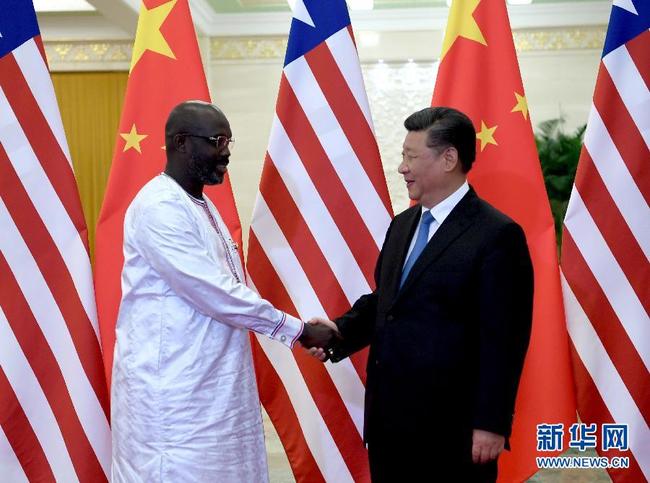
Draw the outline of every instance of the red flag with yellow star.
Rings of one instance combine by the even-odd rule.
[[[568,337],[566,329],[561,291],[554,224],[538,158],[506,7],[505,0],[454,0],[451,7],[432,103],[436,106],[450,106],[465,112],[472,120],[477,130],[477,159],[470,173],[470,182],[480,196],[515,220],[524,228],[534,265],[535,277],[534,312],[532,334],[517,397],[510,452],[506,451],[499,459],[499,481],[522,481],[536,471],[537,425],[544,423],[563,423],[567,429],[575,419],[575,398],[572,380]],[[547,452],[541,456],[553,455]]]
[[[98,222],[95,249],[95,284],[98,313],[107,381],[110,382],[115,336],[114,329],[121,297],[120,280],[123,263],[123,223],[125,212],[131,201],[143,185],[163,170],[166,160],[165,151],[164,126],[169,113],[175,105],[189,99],[211,101],[187,0],[144,0],[139,17],[124,105],[109,179]],[[228,176],[222,185],[207,187],[205,192],[217,206],[233,237],[241,245],[241,229]]]

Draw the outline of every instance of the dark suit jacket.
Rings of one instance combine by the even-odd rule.
[[[367,374],[364,435],[366,442],[402,441],[453,454],[462,451],[469,457],[472,429],[481,429],[508,436],[511,428],[515,397],[530,334],[532,315],[533,273],[525,236],[519,225],[481,199],[470,189],[437,230],[411,271],[400,291],[399,282],[409,244],[420,218],[421,206],[414,206],[394,218],[388,230],[375,271],[376,291],[360,298],[348,312],[335,321],[343,337],[332,358],[334,362],[370,344]]]

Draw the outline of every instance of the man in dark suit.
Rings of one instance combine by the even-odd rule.
[[[364,438],[368,446],[372,481],[415,481],[472,482],[495,481],[497,473],[497,459],[510,434],[516,393],[531,330],[533,290],[533,272],[524,232],[518,224],[478,197],[465,180],[475,158],[476,132],[469,118],[453,108],[426,108],[409,116],[404,124],[408,131],[403,146],[403,160],[398,169],[405,179],[410,199],[419,203],[395,217],[387,232],[375,271],[376,291],[361,297],[349,311],[334,321],[343,339],[327,350],[311,348],[312,354],[323,360],[329,357],[335,362],[370,345],[367,373]],[[333,324],[323,319],[313,319],[314,323]]]

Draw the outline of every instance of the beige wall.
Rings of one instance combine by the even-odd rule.
[[[524,53],[519,56],[520,67],[523,81],[527,94],[533,126],[537,126],[540,122],[561,116],[566,117],[566,130],[571,130],[583,124],[587,121],[597,74],[601,51],[594,49],[588,50],[571,50],[530,52]]]
[[[251,217],[274,112],[281,72],[281,59],[273,62],[265,61],[216,63],[211,66],[212,75],[209,82],[213,101],[223,109],[230,121],[235,143],[229,168],[234,193],[246,240]]]
[[[230,169],[235,194],[246,238],[254,204],[276,101],[285,47],[280,40],[252,39],[232,39],[213,46],[209,68],[209,83],[214,101],[224,109],[231,122],[236,142]],[[401,179],[396,173],[404,132],[401,123],[408,114],[430,103],[435,77],[434,59],[440,50],[440,32],[358,32],[357,37],[365,82],[385,171],[395,212],[403,210],[408,203]],[[600,51],[589,44],[584,48],[563,48],[556,35],[548,50],[537,44],[537,48],[520,48],[519,61],[533,124],[563,115],[570,130],[586,122],[594,86]],[[231,57],[227,61],[218,57]]]

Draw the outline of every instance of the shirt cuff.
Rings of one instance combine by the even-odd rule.
[[[281,319],[271,334],[271,338],[280,342],[290,348],[293,348],[295,343],[301,335],[303,331],[304,323],[299,319],[285,313],[282,313]]]

